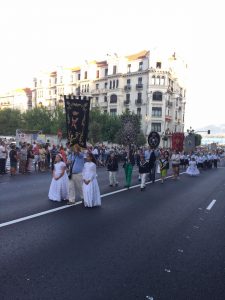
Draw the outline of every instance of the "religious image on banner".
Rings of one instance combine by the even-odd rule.
[[[174,150],[183,151],[184,137],[184,133],[180,132],[176,132],[172,134],[172,149]]]
[[[86,143],[88,135],[89,114],[90,106],[90,101],[91,97],[86,98],[86,97],[80,98],[82,97],[68,96],[64,96],[65,106],[66,117],[67,129],[67,136],[68,140],[71,145],[77,144],[81,147],[86,148]]]

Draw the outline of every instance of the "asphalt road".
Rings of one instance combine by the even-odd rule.
[[[144,193],[138,188],[122,191],[102,198],[102,207],[89,209],[79,205],[10,225],[0,227],[0,299],[40,299],[111,300],[142,299],[201,300],[225,300],[225,292],[225,169],[203,171],[197,179],[182,175],[179,181],[168,179],[163,186],[158,182],[148,185]],[[62,205],[49,202],[46,197],[50,181],[48,173],[14,178],[5,177],[0,179],[0,215],[1,225],[5,222]],[[109,191],[108,182],[103,170],[98,169],[102,195]],[[134,177],[135,184],[138,178]]]

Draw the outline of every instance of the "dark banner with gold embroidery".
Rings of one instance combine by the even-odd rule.
[[[76,144],[84,148],[86,148],[86,143],[88,135],[89,114],[91,97],[86,97],[80,98],[82,97],[68,96],[64,96],[65,106],[66,117],[67,129],[67,134],[68,142],[73,145]]]

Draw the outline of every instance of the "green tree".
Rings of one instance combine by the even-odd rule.
[[[201,144],[202,136],[200,134],[196,134],[195,132],[195,146],[200,146]]]
[[[22,116],[20,111],[16,109],[3,109],[5,110],[0,110],[0,134],[3,135],[15,135],[16,133],[16,129],[17,129],[21,128],[23,123],[22,120]]]
[[[128,111],[127,111],[120,116],[121,122],[121,127],[117,134],[117,142],[120,144],[128,145],[131,144],[137,144],[138,134],[140,134],[141,130],[140,118],[136,115],[133,112],[132,114]]]
[[[147,141],[146,142],[146,138],[143,132],[140,132],[137,136],[137,138],[136,145],[140,147],[140,146],[144,146],[145,145]]]
[[[24,129],[29,130],[42,130],[44,134],[45,133],[50,133],[51,131],[51,126],[52,114],[45,108],[34,108],[31,110],[29,110],[23,114],[24,124]]]
[[[101,129],[101,124],[97,123],[99,122],[93,121],[89,124],[89,128],[88,139],[92,144],[96,144],[98,142],[102,141]]]
[[[66,122],[66,116],[64,111],[63,108],[58,106],[54,110],[51,114],[50,132],[52,134],[57,134],[58,129],[61,129],[63,134],[64,139],[67,135]]]

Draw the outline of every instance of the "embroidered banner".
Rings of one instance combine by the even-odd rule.
[[[180,132],[176,132],[172,134],[172,149],[174,150],[183,151],[184,137],[184,133]]]
[[[89,113],[90,107],[90,103],[91,97],[86,97],[80,98],[82,97],[68,96],[64,96],[65,106],[66,117],[67,129],[67,135],[68,141],[72,145],[77,144],[81,147],[86,148],[86,144],[88,135]]]

